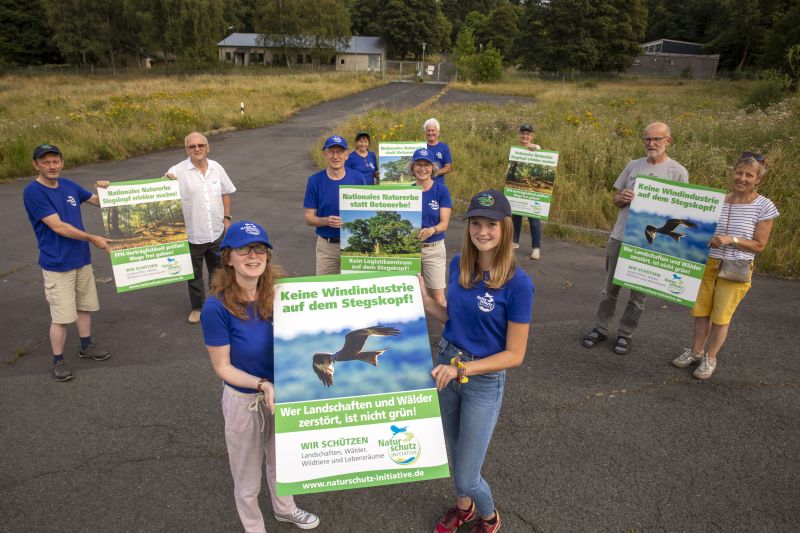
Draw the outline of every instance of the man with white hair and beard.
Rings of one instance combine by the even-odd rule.
[[[222,166],[215,161],[208,158],[210,146],[206,137],[198,132],[193,132],[185,137],[185,148],[188,158],[170,168],[165,175],[169,178],[178,180],[194,275],[194,279],[188,282],[189,296],[192,309],[187,318],[188,323],[199,324],[201,311],[205,298],[205,287],[203,279],[203,262],[205,261],[209,282],[215,269],[219,266],[220,244],[224,233],[231,221],[231,195],[236,189]]]
[[[667,155],[666,149],[672,142],[670,127],[662,122],[653,122],[644,129],[642,139],[646,153],[646,157],[630,161],[614,183],[613,203],[620,211],[606,247],[606,279],[597,312],[595,326],[582,340],[582,345],[587,348],[592,348],[606,339],[609,333],[609,324],[615,313],[617,301],[621,287],[612,283],[628,216],[629,206],[634,197],[634,189],[637,176],[648,176],[685,183],[688,183],[688,172],[684,167]],[[646,294],[631,289],[627,304],[619,323],[614,352],[621,355],[628,354],[631,348],[631,339],[644,309]]]

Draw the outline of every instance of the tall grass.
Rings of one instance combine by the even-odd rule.
[[[383,83],[375,77],[348,73],[301,73],[281,76],[238,74],[115,79],[53,75],[39,76],[9,76],[0,78],[0,180],[32,174],[30,162],[32,147],[45,142],[57,144],[64,152],[67,165],[71,166],[103,160],[115,160],[182,143],[183,137],[191,130],[207,131],[224,128],[250,128],[279,122],[302,108],[364,90]],[[240,102],[245,103],[245,114],[240,113]]]
[[[525,121],[536,125],[536,143],[561,152],[549,222],[544,231],[555,236],[597,243],[605,240],[595,232],[574,231],[574,227],[609,230],[619,212],[610,201],[614,181],[629,160],[644,156],[640,132],[650,121],[661,120],[671,125],[674,142],[668,153],[689,169],[691,182],[726,189],[730,183],[733,162],[745,149],[767,154],[771,168],[759,192],[774,201],[782,213],[774,227],[771,242],[758,260],[758,269],[792,277],[800,274],[800,242],[795,229],[800,223],[800,153],[797,138],[800,127],[800,97],[789,98],[762,111],[745,111],[741,105],[753,82],[656,80],[576,83],[513,81],[482,85],[456,84],[454,88],[536,97],[536,103],[503,105],[465,104],[423,106],[403,112],[374,111],[338,126],[338,132],[351,138],[360,128],[373,132],[373,141],[422,139],[422,122],[432,115],[442,122],[442,140],[452,147],[455,171],[446,178],[457,208],[465,206],[471,195],[486,187],[502,188],[509,147],[517,141],[517,126]]]

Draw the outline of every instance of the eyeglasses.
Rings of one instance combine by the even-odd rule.
[[[664,140],[668,138],[669,137],[642,137],[642,141],[646,144],[648,144],[651,142],[658,144],[662,142]]]
[[[266,246],[262,244],[254,244],[233,249],[238,256],[246,256],[250,255],[251,251],[256,253],[258,255],[262,255],[266,254],[267,250]]]
[[[751,159],[749,158],[755,159],[758,163],[763,163],[766,161],[766,157],[763,154],[755,153],[748,151],[746,151],[741,154],[740,158],[743,159]]]
[[[187,149],[194,150],[200,148],[198,149],[203,149],[207,147],[209,145],[205,144],[201,144],[194,144],[186,146]]]

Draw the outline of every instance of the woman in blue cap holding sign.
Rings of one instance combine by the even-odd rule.
[[[498,190],[487,190],[475,195],[464,218],[468,220],[461,253],[451,261],[446,306],[438,302],[422,287],[424,309],[446,325],[440,342],[437,365],[431,372],[438,388],[443,427],[451,458],[456,491],[456,505],[448,510],[436,525],[435,533],[447,533],[455,531],[464,523],[477,519],[472,531],[478,533],[491,533],[500,529],[500,516],[495,507],[490,487],[481,475],[481,469],[501,407],[506,370],[521,365],[525,355],[532,310],[534,288],[529,276],[515,264],[512,243],[513,232],[510,203]]]
[[[439,167],[435,157],[427,148],[422,148],[415,151],[407,170],[415,176],[417,186],[423,191],[422,198],[422,226],[418,237],[422,240],[421,259],[422,273],[425,286],[433,297],[442,305],[446,305],[445,295],[446,281],[446,249],[444,239],[449,223],[452,207],[450,192],[443,182],[435,182],[432,178]]]
[[[276,465],[274,423],[274,404],[273,301],[275,280],[282,275],[282,269],[270,263],[272,246],[265,229],[255,222],[239,221],[230,225],[221,243],[220,265],[213,277],[209,295],[204,304],[201,315],[203,334],[215,373],[224,381],[222,401],[226,443],[234,485],[234,497],[241,522],[246,532],[265,532],[263,516],[258,505],[258,498],[261,488],[261,467],[265,458],[267,479],[275,520],[292,523],[302,529],[314,529],[319,523],[318,517],[297,507],[291,496],[277,496],[276,491]]]

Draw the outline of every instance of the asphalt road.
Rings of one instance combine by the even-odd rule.
[[[651,297],[629,356],[615,356],[607,343],[589,351],[579,345],[580,338],[591,325],[603,277],[603,250],[550,239],[544,240],[542,261],[528,261],[526,234],[518,258],[536,284],[534,317],[525,364],[509,373],[504,407],[483,472],[492,485],[506,531],[576,532],[581,531],[796,531],[800,526],[800,469],[798,459],[800,400],[800,364],[798,357],[800,283],[758,275],[735,318],[715,376],[704,384],[668,364],[690,340],[692,320],[685,309]],[[70,329],[67,359],[77,376],[71,383],[55,383],[49,376],[51,357],[47,335],[49,320],[33,236],[21,201],[26,179],[0,187],[2,210],[0,269],[0,359],[14,364],[0,364],[0,531],[123,531],[218,532],[239,530],[223,437],[219,380],[213,375],[198,327],[185,323],[189,300],[184,283],[117,295],[107,257],[93,250],[102,308],[95,316],[94,339],[115,355],[104,363],[76,359],[77,331]],[[276,248],[275,259],[293,275],[313,274],[313,231],[303,224],[301,203],[306,177],[314,171],[309,155],[312,144],[344,117],[381,105],[396,108],[419,104],[438,94],[439,86],[392,84],[301,112],[281,125],[212,137],[212,156],[226,168],[238,188],[233,200],[235,218],[250,218],[266,225]],[[453,499],[452,481],[442,480],[297,497],[299,505],[321,516],[320,532],[426,532]],[[124,161],[76,168],[64,174],[88,187],[95,179],[126,180],[157,176],[184,157],[182,149],[171,149]],[[446,92],[437,103],[475,99],[501,102],[496,97]],[[451,254],[459,248],[463,224],[455,219],[446,242]],[[293,531],[293,527],[270,520],[268,499],[261,496],[269,531]],[[100,217],[91,205],[83,211],[89,231],[100,232]],[[446,126],[446,106],[437,114]]]

